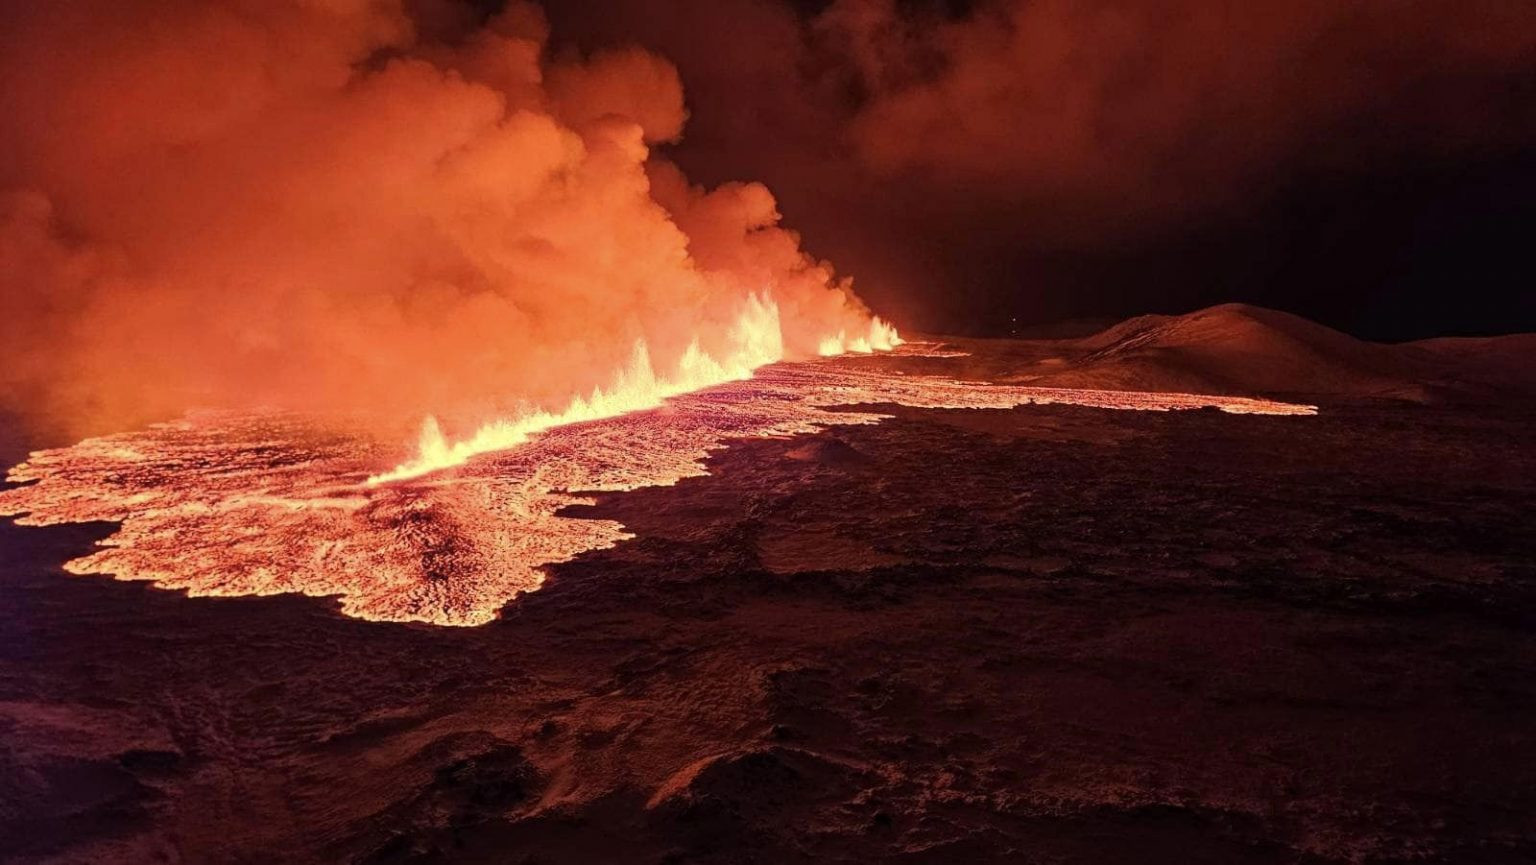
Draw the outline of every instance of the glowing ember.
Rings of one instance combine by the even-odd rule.
[[[618,491],[665,484],[706,473],[702,460],[734,438],[808,434],[836,425],[878,423],[885,415],[827,407],[885,403],[928,408],[1006,408],[1029,403],[1161,411],[1213,407],[1230,413],[1313,414],[1313,407],[1245,398],[994,386],[873,370],[836,359],[762,366],[753,377],[675,396],[680,379],[657,380],[640,351],[619,392],[643,395],[653,405],[672,395],[664,409],[635,411],[643,401],[599,395],[543,422],[521,421],[454,446],[435,439],[418,459],[385,476],[405,478],[434,454],[449,468],[414,480],[369,484],[368,472],[389,456],[372,440],[333,430],[304,416],[204,413],[139,432],[91,439],[69,448],[38,452],[8,477],[34,484],[0,492],[0,512],[29,525],[108,520],[123,526],[100,550],[66,564],[70,572],[108,574],[200,595],[241,596],[295,592],[313,596],[337,596],[344,614],[368,619],[472,626],[490,621],[517,594],[539,588],[545,566],[630,538],[618,522],[559,517],[561,507],[584,500],[570,491]],[[750,372],[728,364],[771,353],[772,346],[743,339],[740,358],[717,363],[735,379]],[[750,315],[772,316],[765,303]]]

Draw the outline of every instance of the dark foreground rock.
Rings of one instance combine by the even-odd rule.
[[[890,423],[807,439],[747,442],[713,457],[713,476],[605,498],[583,512],[622,520],[639,538],[555,569],[548,584],[484,628],[450,629],[357,622],[307,598],[198,599],[58,570],[108,527],[0,528],[0,849],[10,861],[660,863],[1128,863],[1529,862],[1536,858],[1536,465],[1531,411],[1384,403],[1327,404],[1315,419],[1029,407],[1004,412],[906,411]]]

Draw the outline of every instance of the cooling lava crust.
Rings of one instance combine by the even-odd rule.
[[[1412,400],[1318,395],[1316,417],[1126,411],[1053,404],[982,410],[879,407],[893,419],[788,438],[744,440],[710,456],[707,476],[597,497],[564,515],[618,521],[636,538],[550,567],[544,583],[477,628],[367,621],[340,615],[335,600],[300,596],[205,598],[60,570],[114,525],[0,526],[5,602],[0,608],[0,839],[19,862],[951,863],[1052,862],[1130,863],[1527,862],[1536,857],[1536,538],[1536,451],[1529,400]],[[1072,364],[1071,345],[971,345],[976,366],[1061,353]]]

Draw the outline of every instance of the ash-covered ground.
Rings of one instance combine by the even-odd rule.
[[[895,419],[787,439],[742,441],[710,457],[708,476],[600,497],[567,513],[620,521],[637,538],[550,568],[548,580],[481,628],[448,628],[344,618],[327,598],[201,598],[60,570],[113,526],[0,527],[0,858],[21,862],[955,863],[1532,862],[1536,846],[1536,403],[1512,399],[1406,401],[1331,392],[1314,418],[1033,406],[1005,410],[881,408]],[[1088,365],[1062,346],[976,345],[975,366]],[[9,440],[7,464],[26,455]]]

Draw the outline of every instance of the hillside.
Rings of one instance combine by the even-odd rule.
[[[1132,318],[1085,338],[1029,342],[1006,354],[1018,362],[1001,379],[1047,386],[1217,393],[1305,394],[1346,398],[1382,398],[1423,402],[1536,395],[1536,335],[1523,334],[1504,337],[1439,339],[1400,344],[1370,343],[1289,313],[1240,304],[1226,304],[1179,316],[1151,315]]]

